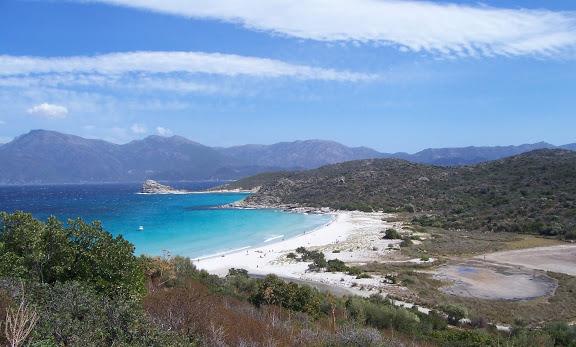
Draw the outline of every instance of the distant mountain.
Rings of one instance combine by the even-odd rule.
[[[454,166],[467,165],[490,161],[523,153],[539,149],[550,149],[558,147],[545,142],[541,142],[533,144],[527,144],[516,146],[473,147],[428,149],[412,154],[405,154],[389,155],[393,157],[408,160],[413,162],[437,165],[446,166]]]
[[[283,142],[271,145],[246,145],[219,149],[220,153],[224,154],[232,160],[238,161],[248,165],[264,167],[303,168],[315,168],[323,165],[336,163],[353,160],[375,158],[381,157],[383,154],[369,148],[363,147],[358,147],[352,148],[333,141],[313,140],[305,140],[307,141]]]
[[[92,182],[115,181],[122,176],[123,166],[119,158],[120,146],[103,141],[86,139],[76,136],[41,130],[35,130],[16,138],[12,141],[0,147],[0,183],[43,183]]]
[[[576,143],[571,143],[573,144],[569,144],[561,146],[561,148],[565,149],[570,150],[576,151]]]
[[[44,130],[34,130],[0,146],[0,184],[64,183],[105,182],[139,182],[147,179],[166,180],[219,180],[236,179],[264,172],[313,169],[324,165],[362,159],[381,158],[398,158],[414,162],[446,166],[467,165],[506,157],[535,149],[556,147],[546,143],[500,147],[478,147],[427,149],[414,154],[402,153],[382,153],[366,147],[349,147],[333,141],[313,140],[286,142],[269,145],[248,145],[225,148],[209,147],[179,136],[166,137],[152,136],[122,145]],[[562,147],[576,151],[576,143]]]
[[[150,136],[142,140],[137,140],[121,146],[122,159],[126,173],[135,180],[151,177],[156,177],[168,180],[189,179],[202,179],[210,177],[218,169],[227,165],[225,157],[213,149],[179,136],[166,137],[156,136]]]
[[[18,137],[11,142],[0,147],[0,162],[9,164],[0,166],[0,183],[5,184],[119,182],[131,182],[142,181],[149,178],[168,180],[234,179],[279,168],[242,167],[228,168],[228,159],[217,151],[179,136],[168,137],[152,136],[122,145],[114,144],[99,140],[93,140],[46,130],[35,130]]]
[[[260,186],[259,192],[247,198],[248,203],[272,206],[292,204],[316,207],[331,207],[337,209],[382,210],[392,212],[411,212],[415,222],[425,226],[436,226],[454,229],[493,231],[532,232],[548,235],[560,235],[576,239],[576,221],[573,216],[576,206],[576,152],[558,149],[542,149],[498,160],[471,166],[453,167],[434,166],[414,163],[398,159],[375,159],[354,161],[330,165],[309,171],[263,174],[228,184],[226,188],[251,189]]]

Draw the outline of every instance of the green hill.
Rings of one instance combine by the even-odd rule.
[[[248,178],[234,183],[231,187],[251,188],[261,186],[259,192],[248,198],[249,203],[274,205],[283,204],[295,204],[316,207],[328,207],[339,209],[377,210],[414,212],[414,221],[420,224],[455,229],[498,231],[530,232],[576,238],[576,152],[544,149],[478,165],[453,168],[424,165],[396,159],[361,160],[326,166],[305,172],[265,174]]]

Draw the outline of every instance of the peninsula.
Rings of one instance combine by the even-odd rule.
[[[142,186],[141,191],[142,194],[186,194],[190,193],[189,191],[176,189],[170,186],[161,184],[154,180],[146,180]]]

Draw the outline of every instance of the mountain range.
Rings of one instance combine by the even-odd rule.
[[[45,130],[33,130],[0,147],[0,184],[88,183],[93,182],[138,182],[149,178],[160,180],[225,180],[236,179],[263,172],[311,169],[325,165],[361,159],[384,158],[397,158],[419,163],[447,166],[466,165],[493,160],[538,149],[557,148],[576,150],[576,143],[558,147],[544,142],[517,146],[493,147],[475,147],[428,149],[413,154],[403,153],[382,153],[366,147],[349,147],[333,141],[314,140],[283,142],[270,145],[246,145],[224,148],[206,146],[180,136],[165,137],[151,136],[124,144],[118,144]]]

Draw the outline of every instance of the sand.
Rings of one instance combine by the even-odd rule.
[[[334,221],[313,231],[286,240],[255,248],[251,248],[228,254],[200,259],[193,260],[194,264],[199,268],[220,276],[225,276],[230,268],[242,268],[254,275],[274,274],[287,279],[319,283],[344,289],[348,292],[359,295],[366,296],[377,293],[384,296],[388,293],[397,291],[402,289],[387,283],[383,277],[376,276],[372,278],[360,279],[343,273],[313,272],[307,272],[309,262],[300,262],[286,258],[287,254],[302,246],[310,250],[318,250],[323,252],[327,259],[340,259],[350,265],[367,263],[373,261],[382,261],[386,259],[399,259],[399,255],[397,250],[400,240],[388,240],[382,239],[383,233],[387,228],[395,228],[402,231],[402,224],[398,222],[388,222],[384,220],[392,215],[381,213],[347,212],[334,212]],[[417,261],[411,258],[404,261]]]

